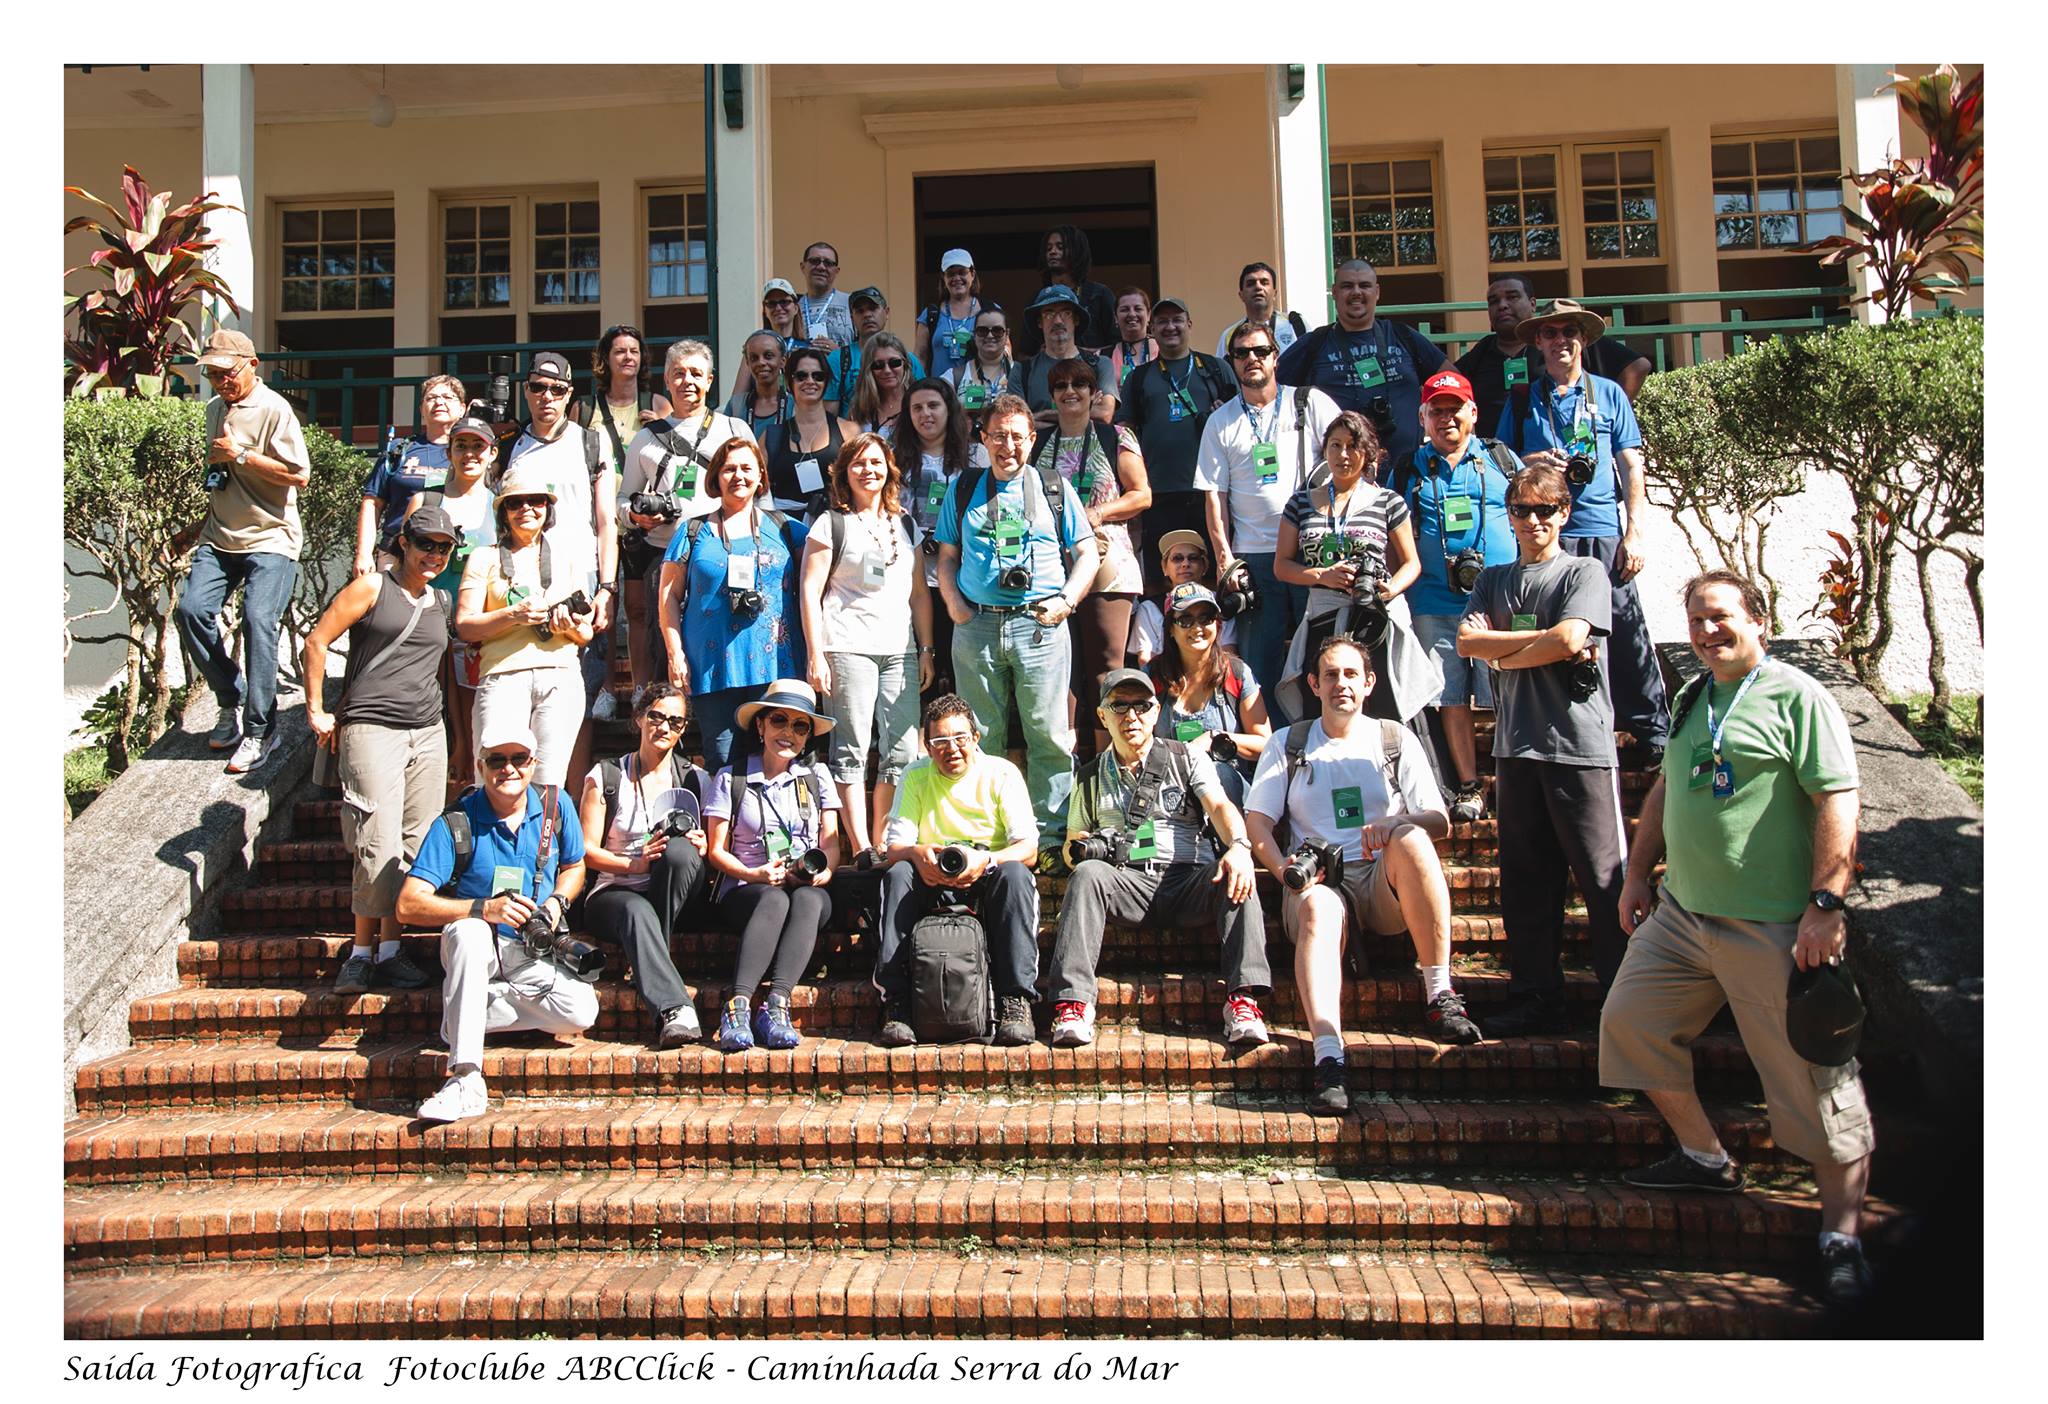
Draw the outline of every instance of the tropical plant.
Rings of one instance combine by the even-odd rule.
[[[349,446],[317,426],[307,425],[303,429],[311,471],[309,484],[296,495],[302,533],[298,575],[283,618],[284,631],[294,645],[280,650],[280,677],[303,686],[300,645],[334,595],[349,580],[363,487],[371,466],[371,455]]]
[[[1966,257],[1983,262],[1983,73],[1962,80],[1953,65],[1943,65],[1921,79],[1896,76],[1887,87],[1898,94],[1899,108],[1927,137],[1929,156],[1910,160],[1894,154],[1885,167],[1845,177],[1857,192],[1862,209],[1845,204],[1841,212],[1854,235],[1834,235],[1807,246],[1806,251],[1821,253],[1824,266],[1859,258],[1872,274],[1873,292],[1855,300],[1874,302],[1890,320],[1907,314],[1915,297],[1930,301],[1952,287],[1967,286],[1971,273]]]
[[[212,192],[173,209],[171,191],[153,192],[135,168],[123,166],[122,210],[77,186],[66,186],[66,193],[101,207],[108,220],[81,214],[66,223],[65,234],[88,229],[106,243],[85,264],[66,270],[65,277],[92,272],[105,280],[105,286],[65,297],[66,316],[77,318],[75,331],[65,342],[70,394],[83,397],[106,387],[125,387],[141,394],[160,394],[171,358],[198,345],[187,314],[211,301],[239,314],[242,310],[224,281],[204,264],[216,241],[202,237],[207,214],[237,208],[217,201]]]

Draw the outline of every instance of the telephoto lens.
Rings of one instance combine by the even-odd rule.
[[[799,872],[806,878],[825,873],[830,866],[828,857],[822,849],[813,847],[800,854],[792,865],[792,871]]]
[[[1583,487],[1591,482],[1595,471],[1595,461],[1591,456],[1581,453],[1574,453],[1568,458],[1565,471],[1568,481],[1572,486]]]
[[[967,851],[959,845],[947,845],[939,850],[936,856],[936,863],[941,873],[950,878],[956,878],[965,874],[969,865],[969,859]]]
[[[1364,583],[1362,588],[1354,587],[1350,626],[1351,635],[1371,648],[1376,648],[1385,642],[1390,631],[1391,622],[1387,602],[1379,597],[1376,589],[1369,583]]]
[[[1295,850],[1282,874],[1283,883],[1291,890],[1301,892],[1320,882],[1335,886],[1342,882],[1343,852],[1339,846],[1304,842]]]

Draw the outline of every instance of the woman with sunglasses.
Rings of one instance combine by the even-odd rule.
[[[373,572],[380,564],[395,565],[398,527],[411,501],[420,493],[441,487],[449,475],[448,439],[452,427],[465,411],[466,393],[462,382],[454,375],[435,375],[421,382],[418,398],[418,423],[412,437],[390,443],[364,483],[351,578],[360,578]]]
[[[1137,366],[1159,357],[1158,343],[1148,333],[1151,304],[1149,297],[1142,289],[1131,285],[1119,293],[1115,306],[1115,317],[1119,341],[1110,351],[1110,365],[1115,384],[1120,387]]]
[[[815,347],[801,346],[790,352],[785,363],[785,376],[794,403],[791,417],[773,431],[766,442],[768,485],[778,509],[794,516],[808,513],[825,491],[825,473],[848,439],[861,432],[857,424],[826,411],[825,394],[830,373],[828,355]]]
[[[456,627],[459,638],[481,645],[480,676],[471,721],[474,735],[485,736],[492,716],[511,714],[536,736],[535,784],[561,785],[584,717],[584,691],[578,649],[593,637],[593,612],[574,608],[588,581],[558,567],[545,533],[555,520],[557,495],[541,464],[515,462],[501,477],[495,504],[497,548],[471,553],[459,588]]]
[[[622,948],[631,959],[636,986],[657,1028],[657,1047],[675,1047],[703,1036],[696,1008],[675,967],[669,939],[702,889],[707,841],[702,829],[702,804],[709,792],[709,778],[677,750],[687,720],[683,694],[663,682],[651,684],[634,716],[640,739],[637,750],[595,767],[585,779],[579,804],[586,870],[598,875],[585,900],[584,918],[591,936]]]
[[[942,377],[974,357],[973,327],[982,307],[979,297],[980,280],[967,249],[954,248],[942,255],[941,292],[939,301],[924,308],[918,315],[916,326],[917,355],[933,377]]]
[[[1012,358],[1007,315],[999,305],[989,305],[976,315],[973,330],[974,347],[972,357],[954,367],[949,378],[961,408],[968,416],[970,436],[978,442],[982,415],[995,398],[1005,393],[1021,393],[1021,373]]]
[[[1292,495],[1278,524],[1274,571],[1281,582],[1310,587],[1306,612],[1293,637],[1275,689],[1289,716],[1312,716],[1316,705],[1300,675],[1325,638],[1336,632],[1360,634],[1377,680],[1364,710],[1380,719],[1406,721],[1441,694],[1442,671],[1414,638],[1403,593],[1421,572],[1407,502],[1374,481],[1373,470],[1385,450],[1366,417],[1348,409],[1331,421],[1321,444],[1330,480]],[[1388,620],[1383,634],[1359,603],[1369,591]]]
[[[801,311],[794,289],[787,280],[776,278],[764,285],[761,304],[762,326],[776,333],[781,340],[785,353],[808,343]]]
[[[449,473],[441,488],[416,494],[407,508],[407,521],[424,505],[440,506],[461,535],[442,568],[429,583],[439,594],[450,634],[440,673],[444,696],[444,720],[449,736],[449,774],[456,777],[467,772],[473,755],[470,719],[481,671],[481,647],[461,639],[454,630],[461,579],[475,550],[496,546],[495,494],[485,482],[498,452],[494,427],[482,417],[466,416],[455,424],[448,435]]]
[[[578,400],[570,409],[570,419],[588,428],[595,428],[611,458],[616,476],[622,479],[626,471],[629,446],[644,425],[669,416],[673,409],[667,397],[646,387],[644,340],[639,328],[624,323],[610,327],[600,336],[592,354],[593,388],[591,401]]]
[[[801,1040],[790,1018],[791,990],[810,964],[816,941],[833,909],[829,883],[839,859],[838,800],[821,764],[809,759],[818,737],[833,730],[834,718],[819,711],[814,691],[799,679],[774,680],[762,696],[739,709],[736,723],[751,739],[717,775],[704,808],[710,865],[721,875],[713,901],[722,923],[742,936],[733,985],[722,1015],[716,1041],[724,1052],[794,1048]],[[753,1004],[764,976],[770,985],[757,1009]]]
[[[1167,634],[1164,598],[1176,587],[1185,584],[1198,584],[1214,590],[1211,568],[1212,560],[1206,543],[1196,531],[1182,529],[1166,533],[1157,543],[1164,584],[1160,599],[1142,599],[1134,607],[1127,647],[1128,654],[1138,668],[1149,668],[1165,649]],[[1235,648],[1235,619],[1221,622],[1218,640],[1225,649]]]
[[[1190,582],[1172,586],[1164,602],[1168,624],[1165,643],[1151,670],[1162,703],[1154,731],[1212,755],[1232,803],[1242,807],[1245,786],[1272,730],[1259,685],[1244,661],[1225,649],[1220,636],[1224,626],[1215,594],[1202,584]],[[1219,740],[1226,736],[1235,750],[1230,759],[1218,758]]]
[[[772,680],[790,675],[803,655],[797,595],[798,567],[806,530],[801,522],[778,517],[766,495],[767,466],[759,444],[737,437],[719,446],[706,471],[719,500],[715,512],[675,532],[662,565],[658,606],[669,663],[669,682],[693,697],[707,768],[724,766],[731,756],[736,710],[761,694]]]
[[[1040,433],[1029,459],[1034,471],[1051,464],[1073,486],[1096,537],[1100,564],[1089,592],[1073,611],[1072,692],[1079,701],[1075,712],[1091,711],[1087,701],[1100,698],[1102,677],[1122,666],[1133,604],[1142,596],[1142,574],[1128,524],[1152,502],[1149,482],[1139,445],[1128,427],[1104,425],[1090,416],[1097,385],[1095,370],[1080,358],[1065,358],[1053,365],[1047,383],[1057,417],[1053,428]],[[1087,759],[1109,747],[1109,733],[1099,725],[1078,740],[1078,759]]]
[[[889,444],[914,526],[925,589],[937,591],[937,544],[934,534],[944,497],[953,480],[969,467],[988,472],[990,461],[984,445],[969,436],[969,422],[955,398],[952,386],[944,380],[931,376],[913,383]],[[925,701],[953,690],[951,675],[952,620],[946,608],[932,609],[931,650],[932,674],[921,691]]]
[[[791,403],[783,377],[785,350],[781,336],[765,328],[751,334],[743,345],[744,373],[723,410],[727,416],[744,422],[757,442],[766,442],[770,432],[790,417]]]
[[[803,558],[801,598],[810,680],[839,720],[830,755],[831,777],[839,789],[848,837],[855,852],[868,852],[887,819],[903,772],[915,757],[919,690],[931,681],[933,607],[902,500],[901,476],[881,436],[866,432],[849,441],[832,468],[829,490],[830,510],[815,518]],[[862,799],[870,739],[877,740],[880,756],[872,797],[872,818]]]
[[[447,754],[441,720],[440,666],[449,631],[441,599],[430,583],[460,538],[446,511],[429,503],[414,512],[398,536],[398,564],[353,580],[339,591],[308,635],[303,651],[309,723],[318,745],[335,751],[341,778],[343,840],[353,859],[351,893],[355,943],[335,983],[339,993],[360,994],[372,988],[421,989],[434,979],[401,953],[396,905],[407,856],[415,852],[446,801]],[[330,714],[323,694],[328,648],[346,631],[349,642],[340,702]]]
[[[849,406],[853,419],[861,431],[882,433],[886,438],[903,410],[906,388],[911,378],[910,352],[900,338],[886,330],[875,333],[864,343],[854,392]]]

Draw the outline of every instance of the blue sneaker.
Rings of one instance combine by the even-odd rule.
[[[744,1052],[754,1047],[754,1039],[749,1029],[751,1004],[748,996],[736,995],[730,998],[724,1007],[717,1037],[719,1047],[726,1053]]]
[[[754,1010],[752,1026],[755,1044],[765,1049],[781,1050],[792,1049],[800,1043],[801,1036],[791,1022],[789,999],[785,996],[771,994]]]

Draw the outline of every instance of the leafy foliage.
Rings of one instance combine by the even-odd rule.
[[[171,192],[154,192],[134,167],[124,167],[121,209],[78,187],[66,186],[66,194],[96,204],[109,218],[79,215],[66,223],[65,234],[89,229],[107,245],[95,251],[86,264],[66,270],[65,277],[91,271],[105,280],[105,286],[79,295],[65,294],[65,315],[76,318],[76,334],[66,337],[66,355],[72,375],[70,393],[81,397],[107,387],[131,387],[143,393],[160,393],[171,357],[197,345],[185,315],[211,298],[238,313],[242,310],[225,283],[204,264],[216,242],[202,237],[207,213],[237,208],[215,201],[211,193],[173,209]]]
[[[296,643],[302,642],[336,592],[349,580],[363,487],[372,463],[370,453],[350,447],[319,427],[309,424],[302,427],[312,470],[309,485],[298,493],[297,501],[303,533],[298,575],[284,618],[285,633]],[[280,652],[280,668],[282,676],[303,685],[300,649],[293,646]]]

